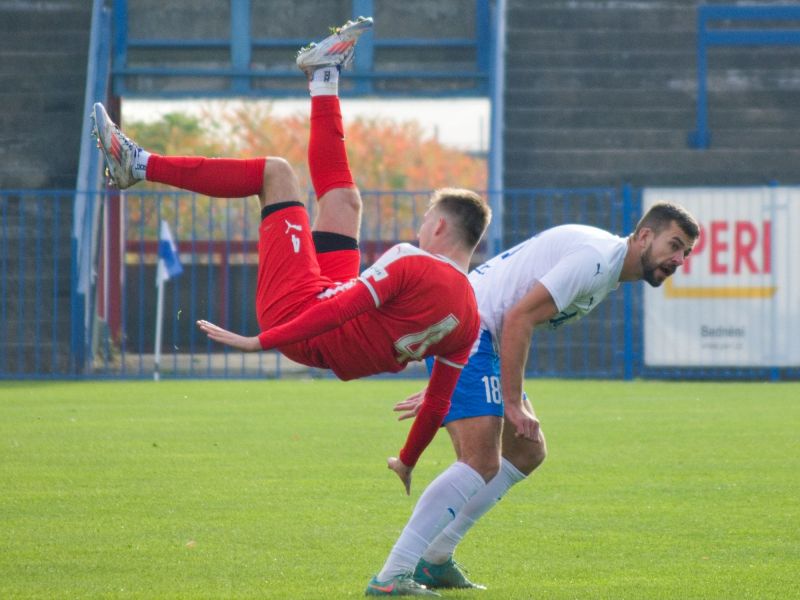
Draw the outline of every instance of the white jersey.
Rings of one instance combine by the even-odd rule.
[[[473,270],[469,277],[477,298],[482,326],[499,342],[505,312],[513,306],[538,282],[548,289],[559,312],[547,325],[553,328],[576,321],[588,313],[619,285],[619,277],[627,249],[627,240],[600,229],[588,226],[569,224],[548,229],[493,258]]]

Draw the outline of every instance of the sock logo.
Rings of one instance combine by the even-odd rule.
[[[331,76],[331,74],[330,70],[325,70],[324,73],[323,81],[326,82],[330,82]]]
[[[300,238],[299,238],[293,234],[292,235],[291,237],[294,253],[299,253],[300,247]]]

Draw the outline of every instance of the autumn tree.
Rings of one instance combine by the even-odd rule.
[[[352,172],[365,200],[363,235],[364,239],[403,240],[413,239],[418,220],[424,212],[430,190],[444,186],[465,187],[480,191],[486,189],[487,173],[485,160],[442,144],[426,133],[417,121],[401,122],[375,117],[359,117],[345,123],[348,155]],[[160,154],[242,157],[280,155],[293,165],[303,186],[313,198],[306,158],[309,135],[309,118],[307,112],[281,117],[274,114],[271,102],[254,102],[235,106],[219,115],[205,108],[199,117],[177,113],[168,114],[157,121],[148,123],[134,121],[126,123],[125,130],[142,146]],[[229,207],[210,221],[229,231],[232,218],[236,229],[247,239],[253,239],[256,224],[246,222],[243,203],[237,203],[232,215]],[[198,209],[206,217],[210,212],[220,212],[213,201],[196,199],[194,203],[176,202],[175,207],[183,221],[190,218],[196,226]],[[215,238],[224,237],[224,231],[215,225],[206,233]],[[165,189],[151,184],[148,189]]]

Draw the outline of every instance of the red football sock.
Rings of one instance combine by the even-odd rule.
[[[149,158],[146,173],[146,180],[163,183],[179,188],[213,197],[230,198],[245,197],[258,194],[262,188],[266,158],[244,159],[191,157],[162,156],[153,153]]]
[[[312,97],[310,136],[308,150],[308,160],[311,179],[318,199],[331,189],[340,188],[351,188],[355,186],[348,162],[344,141],[344,133],[338,96],[325,95]]]

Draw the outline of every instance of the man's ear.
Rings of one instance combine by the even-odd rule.
[[[652,241],[655,236],[655,232],[651,228],[647,227],[642,227],[637,234],[635,240],[643,246]]]
[[[439,216],[436,223],[434,230],[434,234],[440,235],[446,231],[447,227],[447,219],[443,216]]]

